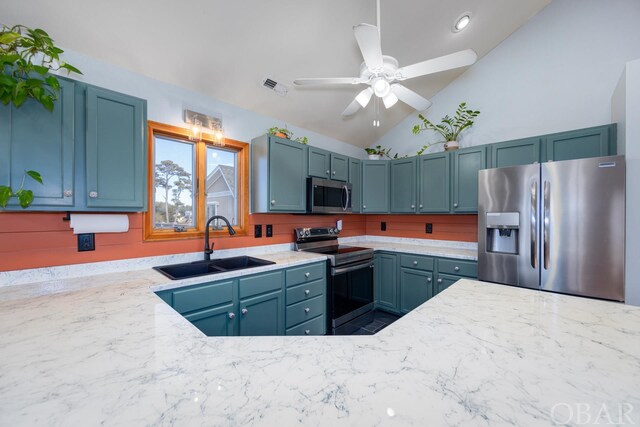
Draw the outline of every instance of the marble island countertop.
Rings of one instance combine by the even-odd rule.
[[[162,276],[155,272],[141,271],[120,276],[117,284],[98,278],[77,279],[91,285],[38,296],[20,293],[17,285],[0,290],[0,409],[0,425],[20,426],[43,425],[296,425],[533,425],[576,424],[579,410],[588,409],[592,422],[604,406],[615,420],[619,413],[640,424],[640,308],[611,303],[466,280],[461,280],[376,335],[345,337],[206,337],[149,290]]]

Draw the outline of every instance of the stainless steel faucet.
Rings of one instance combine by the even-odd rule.
[[[209,218],[206,223],[205,230],[205,235],[204,240],[205,238],[204,255],[204,260],[209,260],[211,259],[210,255],[213,253],[213,249],[214,243],[210,243],[209,238],[209,234],[210,226],[211,222],[217,219],[221,219],[226,223],[228,230],[229,235],[233,235],[237,233],[235,231],[228,220],[223,216],[216,215]]]

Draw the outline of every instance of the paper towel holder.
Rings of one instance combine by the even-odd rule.
[[[66,216],[61,219],[64,221],[70,221],[71,217],[70,219],[70,211],[67,211],[66,214]]]

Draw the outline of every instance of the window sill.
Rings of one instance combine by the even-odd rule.
[[[199,239],[204,239],[205,233],[202,231],[188,231],[182,232],[168,231],[166,232],[158,232],[144,236],[144,241],[163,241]],[[247,236],[248,234],[245,230],[235,229],[236,233],[231,237],[226,230],[222,231],[211,231],[209,235],[210,238],[227,238]]]

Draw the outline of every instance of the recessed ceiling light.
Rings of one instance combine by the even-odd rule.
[[[458,32],[462,31],[465,27],[467,27],[470,22],[471,18],[471,13],[469,12],[465,12],[456,20],[454,25],[452,29],[453,32]]]

